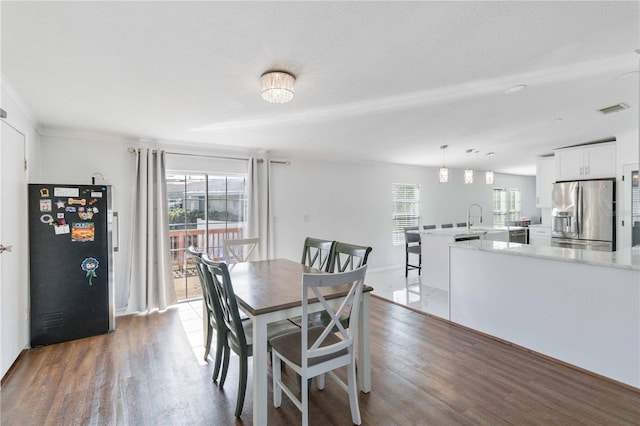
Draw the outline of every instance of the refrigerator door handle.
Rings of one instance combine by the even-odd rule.
[[[583,208],[583,192],[580,186],[576,186],[577,198],[577,202],[576,211],[577,221],[576,232],[578,235],[582,234]]]
[[[118,253],[119,249],[119,223],[118,212],[113,212],[113,251]]]

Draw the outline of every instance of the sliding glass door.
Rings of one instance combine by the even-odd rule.
[[[167,181],[170,245],[174,282],[178,300],[183,300],[201,297],[201,289],[198,277],[192,260],[185,256],[186,248],[192,245],[198,249],[207,253],[215,260],[223,260],[222,243],[225,239],[237,239],[246,236],[247,214],[247,197],[246,176],[218,176],[206,174],[181,174],[168,172]]]

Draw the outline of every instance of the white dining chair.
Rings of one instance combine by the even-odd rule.
[[[306,384],[310,378],[317,377],[318,389],[323,390],[325,382],[324,377],[327,373],[340,387],[348,393],[353,423],[359,425],[361,421],[356,380],[355,341],[360,303],[367,266],[365,265],[360,268],[347,272],[327,274],[302,274],[302,318],[307,318],[309,310],[309,289],[312,293],[312,298],[316,298],[331,319],[327,325],[310,327],[308,321],[302,321],[302,326],[300,330],[270,339],[272,350],[273,390],[275,407],[280,407],[283,391],[302,413],[302,425],[309,425],[308,406],[309,388]],[[321,288],[341,286],[350,284],[348,293],[338,309],[333,309],[322,295]],[[283,383],[281,375],[281,361],[301,376],[300,399]],[[347,383],[338,377],[332,370],[347,366]],[[345,329],[340,320],[343,315],[349,315],[349,328]],[[337,333],[333,332],[335,326]]]
[[[260,242],[260,237],[251,238],[228,240],[223,240],[223,252],[225,261],[232,270],[236,263],[241,263],[249,260],[251,255]]]

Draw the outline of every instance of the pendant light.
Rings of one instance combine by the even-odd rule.
[[[485,181],[486,185],[493,185],[494,183],[494,175],[493,171],[487,171],[485,174]]]
[[[442,151],[443,162],[443,166],[439,169],[439,182],[442,183],[447,183],[448,181],[448,168],[445,167],[444,157],[444,153],[445,151],[448,147],[448,145],[443,145],[439,147]]]
[[[473,182],[473,170],[471,169],[466,169],[464,173],[464,183],[467,184],[472,184]]]
[[[467,168],[464,173],[464,184],[472,184],[473,182],[473,171],[471,168]],[[474,151],[472,150],[474,149],[469,149],[465,152],[468,154],[469,154]]]

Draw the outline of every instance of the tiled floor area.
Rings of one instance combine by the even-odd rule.
[[[409,271],[408,279],[404,277],[404,267],[391,269],[367,274],[366,284],[374,288],[373,294],[405,306],[447,319],[449,315],[449,309],[448,292],[443,290],[428,286],[426,283],[428,279],[423,275],[419,276],[417,271]],[[203,300],[196,300],[179,304],[179,311],[182,322],[192,347],[200,363],[205,364],[203,357]]]
[[[203,309],[203,300],[196,300],[194,301],[179,303],[179,312],[182,323],[192,348],[200,364],[203,365],[206,363],[203,357],[204,352]],[[212,347],[215,348],[215,343],[212,343]]]
[[[374,288],[373,293],[378,296],[389,300],[445,319],[449,319],[449,302],[448,291],[442,290],[428,285],[428,278],[424,274],[419,276],[416,270],[409,271],[406,279],[404,267],[401,267],[378,272],[368,273],[365,282],[369,285]]]

